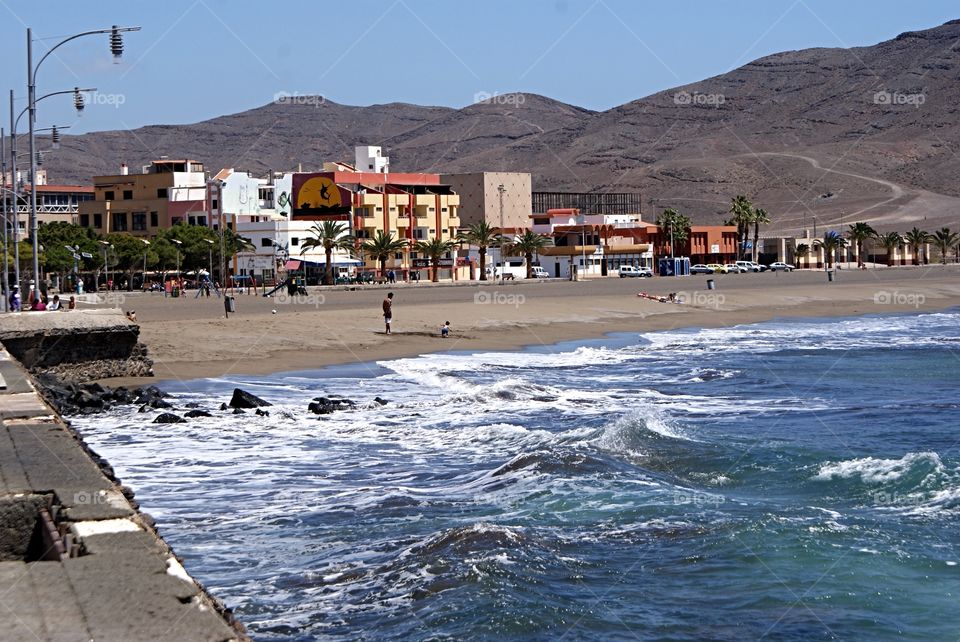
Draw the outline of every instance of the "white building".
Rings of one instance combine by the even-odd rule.
[[[389,169],[389,158],[383,156],[381,147],[377,146],[357,146],[355,149],[355,170],[361,172],[388,173]]]
[[[252,251],[239,253],[234,257],[233,272],[237,275],[254,277],[261,283],[269,284],[286,277],[287,272],[300,271],[312,285],[324,269],[326,258],[323,248],[313,248],[302,254],[303,242],[312,236],[309,231],[314,222],[290,220],[293,173],[277,174],[271,179],[255,177],[246,172],[238,172],[231,168],[222,170],[210,182],[210,209],[214,228],[219,229],[219,224],[225,224],[240,236],[249,239],[254,246]],[[337,250],[332,257],[334,265],[348,269],[358,263],[347,253]]]

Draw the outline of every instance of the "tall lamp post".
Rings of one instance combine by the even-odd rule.
[[[19,207],[17,195],[18,186],[16,165],[17,153],[17,128],[20,118],[28,111],[29,107],[24,108],[19,114],[15,116],[14,99],[14,92],[10,89],[9,96],[10,130],[10,165],[11,187],[13,191],[13,221],[15,241],[19,239]],[[52,96],[70,94],[74,95],[74,106],[79,114],[84,110],[85,104],[82,92],[96,91],[96,88],[83,88],[75,87],[74,89],[51,92],[34,100],[34,105]],[[19,246],[17,242],[14,247],[15,261],[15,283],[20,287]],[[53,147],[59,148],[59,139]]]
[[[175,239],[170,239],[171,242],[175,244],[176,250],[176,276],[178,284],[180,281],[180,249],[182,246],[182,241]]]
[[[143,267],[142,282],[142,289],[146,292],[146,279],[147,257],[150,243],[151,242],[145,239],[140,239],[141,242],[145,244],[144,257]]]
[[[500,230],[499,250],[501,267],[500,274],[501,286],[504,282],[505,265],[504,254],[504,232],[505,228],[504,217],[504,208],[503,199],[504,195],[507,191],[503,184],[499,184],[497,188],[499,200]]]
[[[212,253],[214,242],[209,239],[204,239],[202,240],[208,244],[208,277],[212,282],[212,275],[213,277],[212,268]]]
[[[32,29],[27,28],[27,59],[29,143],[31,162],[31,178],[33,185],[31,192],[31,204],[30,227],[33,246],[33,271],[38,290],[40,287],[39,272],[38,229],[36,195],[36,154],[35,131],[36,109],[36,74],[42,64],[48,56],[61,46],[75,39],[89,35],[102,34],[110,34],[110,48],[114,58],[114,62],[119,62],[123,49],[122,32],[140,31],[140,27],[119,28],[115,25],[110,29],[105,29],[82,32],[66,38],[52,47],[44,54],[36,65],[33,64],[32,45]]]
[[[105,282],[105,286],[108,292],[110,291],[109,283],[110,283],[109,275],[108,252],[109,248],[112,248],[112,245],[109,241],[101,240],[99,242],[102,247],[104,255],[104,266]]]

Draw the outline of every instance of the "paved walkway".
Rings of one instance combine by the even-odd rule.
[[[239,635],[212,609],[209,599],[183,569],[166,544],[147,527],[116,485],[107,479],[65,425],[36,393],[22,368],[0,347],[0,637],[4,640],[50,641],[127,640],[235,640]]]

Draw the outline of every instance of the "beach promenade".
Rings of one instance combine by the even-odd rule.
[[[960,305],[960,267],[933,265],[918,267],[841,270],[830,283],[824,271],[659,278],[606,278],[581,282],[543,281],[396,284],[387,286],[309,288],[309,295],[296,297],[236,294],[237,312],[224,319],[223,301],[216,298],[164,298],[161,294],[115,293],[101,305],[136,310],[143,343],[148,346],[157,379],[185,379],[236,374],[261,374],[404,357],[442,350],[513,350],[528,345],[547,345],[562,341],[594,338],[616,332],[645,332],[678,328],[727,326],[785,317],[830,317],[931,311]],[[393,336],[385,336],[380,303],[388,291],[395,291]],[[680,305],[637,298],[640,291],[661,297],[676,292]],[[451,321],[451,337],[441,340],[438,329],[446,321]],[[112,383],[145,383],[148,379],[122,379]],[[713,279],[717,289],[707,290],[707,280]]]
[[[244,638],[216,613],[213,602],[188,575],[166,543],[155,534],[149,518],[137,511],[130,492],[111,481],[53,410],[40,398],[25,370],[0,347],[0,623],[0,640],[224,640]]]

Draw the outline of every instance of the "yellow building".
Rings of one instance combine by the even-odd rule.
[[[120,174],[94,177],[94,200],[79,203],[78,223],[103,235],[119,232],[145,237],[154,236],[159,230],[168,228],[178,223],[207,226],[209,220],[206,196],[206,183],[203,165],[197,161],[160,159],[143,168],[143,173],[130,174],[125,165],[121,166]]]

